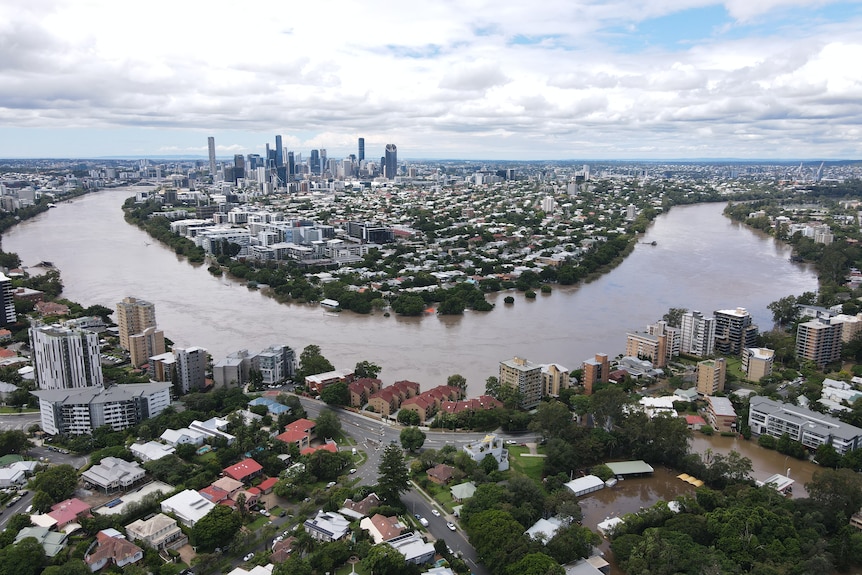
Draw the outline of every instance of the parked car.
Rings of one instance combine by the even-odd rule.
[[[428,520],[422,517],[420,517],[419,520],[420,524],[424,527],[427,527],[429,524]]]
[[[432,509],[431,513],[435,516],[438,517],[441,515],[439,511],[435,509]]]
[[[244,562],[247,562],[254,558],[254,552],[250,552],[250,553],[246,555],[243,559]]]
[[[454,523],[450,522],[447,522],[447,527],[452,531],[456,531],[456,527]]]

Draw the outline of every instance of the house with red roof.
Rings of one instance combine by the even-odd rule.
[[[426,472],[429,480],[439,485],[444,485],[451,481],[455,473],[455,468],[449,465],[441,463],[432,468],[428,469]]]
[[[267,494],[271,493],[274,487],[278,481],[278,478],[272,477],[264,480],[257,486],[257,490],[258,488],[262,494]]]
[[[316,425],[314,421],[304,418],[293,422],[285,427],[285,431],[274,438],[288,444],[294,443],[300,451],[310,446],[311,440],[315,438]]]
[[[119,532],[114,529],[106,529],[97,533],[97,546],[89,553],[85,555],[84,560],[91,572],[97,571],[112,563],[120,568],[142,560],[144,553],[142,549],[127,539]]]
[[[479,397],[456,401],[442,401],[440,408],[441,412],[449,414],[456,414],[464,412],[470,412],[486,410],[490,410],[503,407],[502,402],[488,395],[483,395]]]
[[[318,446],[314,447],[308,447],[300,451],[301,455],[309,455],[316,452],[321,450],[328,451],[334,453],[338,453],[338,448],[336,442],[330,440]]]
[[[74,522],[83,517],[90,517],[91,506],[76,498],[71,498],[53,505],[47,515],[56,521],[56,526],[57,530],[61,530],[70,523]]]
[[[246,458],[238,463],[223,470],[224,475],[244,483],[247,483],[262,473],[263,469],[261,465],[251,458]]]

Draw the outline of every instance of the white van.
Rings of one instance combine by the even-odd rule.
[[[29,514],[31,513],[33,509],[33,505],[31,504],[26,508],[24,513]]]

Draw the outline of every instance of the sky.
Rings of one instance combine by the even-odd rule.
[[[225,2],[221,0],[4,0],[0,5],[0,158],[89,158],[111,156],[151,157],[207,154],[207,136],[215,137],[218,156],[259,153],[281,133],[285,147],[307,157],[311,149],[324,148],[332,159],[356,152],[357,137],[365,137],[367,159],[382,156],[386,143],[397,144],[399,158],[533,160],[578,159],[856,159],[862,157],[862,2],[834,0],[546,0],[529,2],[505,0],[346,0]]]

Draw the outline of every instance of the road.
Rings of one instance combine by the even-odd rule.
[[[4,414],[0,415],[0,431],[5,431],[18,430],[26,432],[28,428],[32,425],[40,423],[40,412],[31,413],[11,414]]]
[[[361,415],[350,410],[334,409],[342,424],[343,431],[357,443],[357,449],[365,452],[368,458],[350,478],[359,480],[358,484],[371,485],[377,484],[380,459],[383,449],[390,444],[400,445],[401,426]],[[448,521],[458,526],[458,519],[446,515],[443,508],[433,505],[442,514],[439,518],[432,514],[432,504],[417,490],[413,489],[402,495],[402,500],[410,514],[418,514],[429,521],[427,529],[434,538],[444,540],[455,553],[460,555],[476,575],[488,575],[487,569],[479,563],[477,554],[460,527],[452,532],[447,526]],[[445,445],[454,445],[457,449],[467,443],[483,439],[488,433],[481,432],[427,431],[423,449],[440,449]],[[309,418],[314,419],[325,409],[333,409],[322,402],[301,396],[300,400]],[[496,434],[505,441],[512,440],[521,443],[539,441],[535,434],[507,434],[497,430]]]

